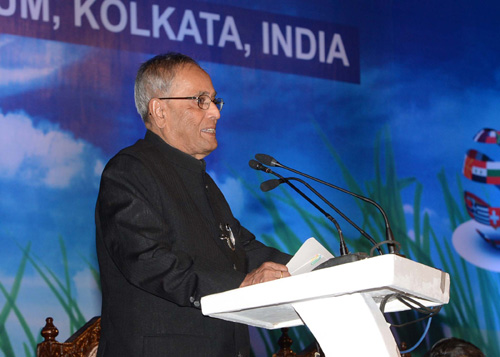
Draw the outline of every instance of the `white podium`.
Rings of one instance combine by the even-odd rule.
[[[203,297],[201,301],[202,313],[215,318],[271,329],[296,326],[305,324],[314,335],[326,356],[351,356],[355,350],[356,355],[383,356],[399,356],[399,350],[387,323],[378,306],[380,302],[386,295],[400,292],[427,306],[434,306],[448,303],[449,297],[450,278],[448,274],[439,270],[393,254],[387,254],[256,285],[245,287]],[[390,300],[385,307],[385,312],[405,311],[409,308],[397,300]]]

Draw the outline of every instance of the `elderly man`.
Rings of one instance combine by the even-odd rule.
[[[181,54],[171,53],[152,58],[141,66],[136,77],[135,90],[136,106],[147,128],[146,137],[119,152],[107,165],[103,173],[96,209],[96,238],[102,288],[102,330],[98,356],[248,356],[250,349],[248,330],[245,326],[203,316],[200,309],[200,298],[205,295],[289,276],[286,266],[289,256],[261,243],[234,218],[224,196],[205,170],[204,158],[217,147],[216,127],[224,101],[217,98],[209,75],[191,58]]]

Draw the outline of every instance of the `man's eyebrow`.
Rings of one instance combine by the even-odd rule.
[[[211,97],[211,94],[209,92],[205,91],[201,91],[197,94],[200,95],[207,95]],[[216,97],[217,96],[217,92],[214,92],[213,97]]]

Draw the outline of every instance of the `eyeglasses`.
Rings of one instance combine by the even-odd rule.
[[[196,100],[199,108],[203,110],[208,110],[211,102],[215,104],[219,111],[221,111],[224,104],[224,102],[222,98],[218,98],[210,99],[212,98],[208,95],[198,95],[200,96],[184,97],[165,97],[159,98],[157,99],[164,100],[173,100],[177,99],[186,100]]]

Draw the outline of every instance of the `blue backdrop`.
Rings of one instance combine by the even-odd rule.
[[[0,351],[6,356],[33,355],[45,317],[53,315],[62,342],[86,320],[100,313],[100,294],[96,270],[93,212],[102,168],[113,154],[142,137],[145,130],[133,104],[133,82],[138,65],[153,55],[168,51],[181,51],[197,59],[212,77],[215,89],[226,102],[217,130],[219,148],[207,158],[209,171],[224,192],[236,216],[263,241],[291,253],[309,236],[315,236],[338,255],[338,238],[329,225],[293,193],[281,188],[264,195],[257,187],[266,177],[248,168],[248,161],[258,152],[270,154],[284,164],[374,198],[386,208],[404,255],[449,272],[452,280],[450,304],[444,307],[415,356],[421,355],[442,336],[457,336],[480,346],[487,355],[499,355],[499,290],[500,250],[484,239],[499,239],[494,208],[500,207],[498,184],[500,88],[499,3],[485,0],[479,5],[466,1],[415,2],[369,1],[255,1],[235,7],[230,0],[190,1],[65,0],[4,0],[0,2],[0,236],[3,242],[0,256]],[[380,241],[383,233],[380,216],[342,193],[314,186]],[[257,356],[269,354],[277,347],[275,334],[252,329],[254,351]],[[371,245],[339,218],[352,251],[369,251]],[[399,339],[413,345],[425,327],[418,324],[410,328],[393,331]],[[304,328],[292,331],[297,350],[310,342],[310,336]],[[481,200],[469,201],[471,216],[466,209],[465,190]],[[387,316],[392,321],[404,321],[415,316],[403,315]],[[470,148],[480,153],[471,156],[464,172],[465,157]],[[478,138],[474,136],[485,128],[493,129]]]

